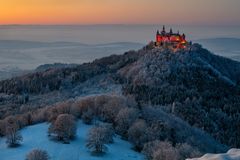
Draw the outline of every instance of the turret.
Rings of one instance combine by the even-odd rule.
[[[184,39],[184,41],[186,37],[184,33],[183,32],[182,37]]]
[[[159,30],[157,30],[156,37],[156,42],[160,42],[161,40],[161,36],[159,32]]]
[[[173,32],[172,27],[170,30],[170,33],[172,36]]]
[[[164,24],[162,30],[161,34],[164,35],[165,35],[166,31],[165,30],[165,26]]]

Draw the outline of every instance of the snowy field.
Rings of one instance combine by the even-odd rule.
[[[240,160],[240,149],[230,149],[227,153],[219,154],[206,154],[200,158],[188,159],[186,160]]]
[[[23,137],[23,141],[21,147],[8,149],[5,143],[5,139],[0,139],[0,160],[24,160],[27,153],[33,149],[36,148],[47,150],[52,160],[144,160],[143,155],[132,150],[131,145],[126,141],[121,140],[119,137],[115,137],[113,144],[108,145],[108,151],[105,155],[101,157],[97,157],[91,156],[91,154],[85,146],[86,137],[89,129],[93,126],[86,125],[81,122],[78,122],[77,136],[76,139],[69,144],[64,144],[56,142],[50,141],[47,135],[48,125],[46,123],[34,125],[21,130],[21,133]]]

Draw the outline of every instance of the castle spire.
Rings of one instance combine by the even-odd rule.
[[[182,38],[183,36],[184,41],[186,37],[184,33],[183,32]]]
[[[165,29],[165,25],[164,24],[161,32],[162,35],[165,35],[166,33]]]
[[[163,27],[162,31],[165,32],[165,25],[163,25]]]

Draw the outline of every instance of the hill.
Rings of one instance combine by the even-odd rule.
[[[119,96],[130,97],[137,101],[130,104],[140,113],[138,118],[146,121],[146,125],[152,130],[152,134],[160,133],[156,137],[161,140],[167,140],[171,142],[173,146],[186,142],[203,153],[212,152],[225,152],[230,147],[240,147],[240,132],[239,128],[240,118],[240,111],[239,107],[240,103],[240,63],[220,56],[215,55],[203,48],[198,44],[194,44],[184,49],[174,49],[166,47],[155,48],[150,44],[139,51],[129,51],[122,55],[116,55],[94,60],[93,62],[75,66],[55,67],[6,80],[0,82],[0,110],[2,119],[10,115],[22,114],[28,111],[32,112],[39,108],[46,108],[57,103],[69,100],[74,101],[79,98],[89,95],[94,96],[98,96],[104,94],[114,94]],[[143,150],[143,144],[136,145],[136,150]],[[108,121],[116,125],[114,118]],[[125,134],[121,135],[126,139],[130,138]],[[112,98],[106,97],[104,101]],[[117,101],[114,106],[121,102]],[[108,114],[108,110],[103,112]],[[92,105],[97,102],[91,102]],[[97,115],[98,118],[103,115]]]
[[[160,105],[169,107],[163,107],[165,110],[185,120],[192,125],[201,128],[211,134],[217,139],[226,144],[237,147],[240,136],[236,131],[238,127],[239,119],[240,89],[239,91],[240,63],[226,58],[214,55],[199,45],[194,45],[188,50],[181,50],[176,52],[166,49],[161,50],[155,49],[144,51],[140,51],[141,57],[135,62],[123,67],[118,71],[124,86],[123,93],[128,94],[135,95],[136,101],[144,103],[151,102],[151,104]]]

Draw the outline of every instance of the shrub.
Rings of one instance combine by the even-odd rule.
[[[49,160],[50,159],[48,153],[46,151],[38,149],[35,149],[31,151],[26,155],[26,160]]]

